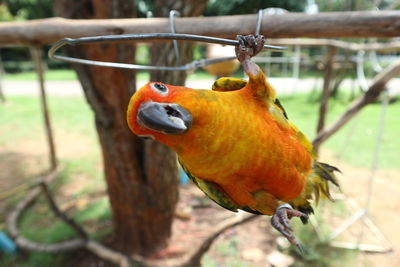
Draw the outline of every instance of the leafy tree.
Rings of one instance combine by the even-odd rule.
[[[368,10],[373,10],[377,8],[381,10],[390,9],[395,9],[400,7],[400,2],[397,0],[327,0],[316,0],[317,5],[318,4],[320,11],[345,11]]]
[[[21,9],[14,15],[11,13],[6,3],[1,3],[0,6],[0,21],[12,21],[25,20],[27,16],[27,10],[25,9]]]
[[[39,19],[53,16],[52,7],[52,0],[4,0],[0,5],[0,21],[16,21],[29,19]],[[8,47],[1,49],[2,59],[4,62],[4,68],[6,72],[16,72],[29,70],[33,70],[33,64],[30,63],[30,54],[28,49],[24,47]],[[63,62],[62,64],[56,63],[57,66],[67,66]],[[53,61],[49,61],[50,64],[55,65]]]
[[[25,12],[27,20],[28,19],[37,19],[51,17],[53,16],[53,8],[52,10],[53,1],[51,0],[5,0],[5,2],[8,6],[10,11],[13,15],[17,15],[22,9],[24,13]]]
[[[290,11],[301,12],[303,11],[305,6],[306,6],[307,0],[285,0],[287,1],[271,0],[267,1],[263,0],[254,0],[250,1],[246,0],[209,0],[205,9],[202,15],[209,16],[231,15],[238,14],[245,14],[254,13],[261,9],[272,7],[276,7],[286,9]],[[155,0],[139,0],[135,2],[138,13],[138,17],[145,17],[148,12],[154,10],[154,6]]]
[[[255,0],[251,1],[245,0],[210,0],[205,10],[204,15],[209,16],[229,15],[240,14],[256,13],[259,9],[263,9],[272,7],[281,8],[285,9],[289,11],[295,11],[299,12],[303,11],[305,6],[307,2],[306,0],[289,0],[285,1],[273,0],[268,1],[262,0]]]

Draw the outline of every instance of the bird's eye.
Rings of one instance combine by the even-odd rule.
[[[158,93],[162,95],[166,95],[168,92],[168,88],[164,85],[160,83],[153,83],[150,85],[153,90]]]

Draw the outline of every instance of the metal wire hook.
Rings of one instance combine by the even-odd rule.
[[[255,33],[256,35],[260,35],[260,33],[261,25],[264,14],[264,9],[260,9],[258,12],[257,18],[256,29]]]
[[[141,65],[122,63],[97,61],[64,56],[54,54],[61,48],[66,45],[76,45],[89,43],[110,42],[116,42],[125,41],[162,39],[165,40],[188,40],[213,43],[235,46],[239,44],[238,40],[233,40],[213,37],[189,34],[165,33],[150,33],[148,34],[136,34],[114,35],[87,37],[75,38],[77,39],[67,38],[63,39],[53,44],[48,53],[49,58],[66,62],[90,65],[136,70],[148,70],[153,71],[158,70],[177,71],[184,71],[198,68],[204,66],[233,59],[236,57],[228,57],[195,61],[187,64],[174,67],[166,66],[157,66]],[[286,47],[268,45],[264,45],[264,48],[278,50],[286,49]]]
[[[356,66],[357,78],[358,83],[362,91],[365,92],[368,90],[368,83],[365,76],[364,67],[364,58],[365,52],[364,50],[360,50],[357,54]]]
[[[176,16],[180,16],[180,12],[175,10],[171,10],[169,13],[169,29],[171,33],[175,34],[175,28],[174,17]],[[180,63],[180,56],[178,44],[176,40],[172,40],[173,45],[176,57],[176,65],[179,65]]]

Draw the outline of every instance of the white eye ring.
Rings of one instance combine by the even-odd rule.
[[[168,93],[168,88],[163,84],[155,82],[156,83],[151,83],[150,86],[153,90],[154,91],[163,96],[167,95]]]

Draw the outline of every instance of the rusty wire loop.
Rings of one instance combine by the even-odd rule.
[[[263,19],[264,13],[264,9],[260,9],[258,12],[256,26],[255,35],[259,35],[260,34],[261,24]]]
[[[175,10],[171,10],[169,13],[169,28],[170,32],[174,34],[175,33],[175,28],[174,17],[179,16],[180,16],[180,12]],[[178,45],[177,40],[172,40],[173,46],[175,52],[176,58],[176,65],[180,65],[180,56],[179,49]]]
[[[142,40],[184,40],[213,43],[234,46],[238,45],[238,41],[236,40],[189,34],[175,33],[148,33],[144,34],[132,34],[116,35],[94,36],[95,37],[67,38],[63,39],[53,44],[48,53],[49,58],[52,59],[71,63],[75,63],[107,67],[111,67],[134,70],[143,70],[154,71],[158,70],[175,71],[185,71],[195,69],[217,63],[234,59],[234,56],[209,59],[205,59],[194,61],[184,65],[176,66],[160,66],[142,65],[123,63],[98,61],[58,55],[55,54],[58,50],[66,45],[75,45],[91,43],[116,42]],[[264,49],[269,49],[281,51],[288,48],[282,46],[264,45]]]

